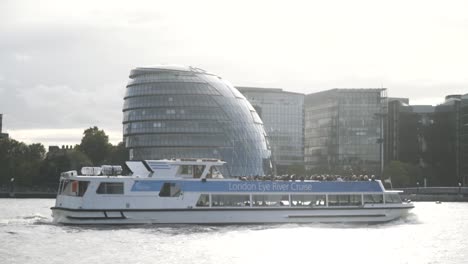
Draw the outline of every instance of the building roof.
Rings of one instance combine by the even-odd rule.
[[[151,66],[147,66],[137,67],[130,71],[130,78],[132,78],[138,75],[150,72],[159,72],[176,71],[181,72],[200,73],[213,75],[217,76],[216,75],[208,72],[200,68],[195,67],[191,66],[177,65],[149,65]]]
[[[362,92],[377,92],[384,91],[388,88],[335,88],[327,90],[309,94],[306,95],[315,95],[331,93],[342,92],[357,92],[355,93]]]
[[[411,105],[412,108],[414,113],[433,113],[435,111],[435,107],[431,105]]]
[[[270,93],[284,93],[298,95],[305,96],[305,94],[301,93],[286,91],[285,91],[280,88],[267,88],[253,87],[237,86],[234,88],[236,88],[241,92],[251,92]]]

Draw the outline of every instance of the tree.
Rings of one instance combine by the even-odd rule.
[[[129,153],[127,149],[126,150],[125,145],[122,141],[115,146],[111,145],[110,152],[109,157],[108,155],[107,161],[111,164],[118,165],[122,165],[127,161],[129,160]]]
[[[19,142],[13,139],[8,138],[0,139],[0,183],[5,184],[10,181],[11,178],[14,178],[16,183],[23,185],[32,185],[38,176],[39,174],[40,167],[45,155],[45,147],[41,144],[35,144],[27,145],[23,142]]]
[[[81,141],[81,144],[77,146],[77,149],[86,154],[94,165],[102,165],[103,161],[107,158],[110,153],[111,149],[111,145],[109,142],[109,138],[103,130],[99,130],[97,126],[89,128],[84,131],[84,135]]]
[[[76,149],[61,149],[54,151],[48,153],[46,158],[42,164],[41,169],[41,173],[40,181],[37,183],[40,185],[54,185],[58,184],[59,179],[62,172],[73,170],[79,171],[83,167],[88,166],[92,166],[92,163],[88,157],[82,152],[75,148]]]

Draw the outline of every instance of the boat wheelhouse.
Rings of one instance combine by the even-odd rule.
[[[384,222],[396,219],[406,214],[414,205],[409,203],[402,202],[397,191],[387,191],[380,181],[354,181],[268,180],[264,177],[255,177],[256,180],[241,178],[224,178],[217,167],[225,165],[224,161],[209,159],[171,159],[165,160],[131,161],[126,164],[133,173],[128,176],[119,175],[122,170],[120,166],[86,167],[81,170],[83,175],[78,175],[76,171],[64,172],[61,177],[55,206],[51,208],[55,222],[67,224],[217,224],[337,222]]]

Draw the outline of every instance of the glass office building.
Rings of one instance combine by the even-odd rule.
[[[339,169],[364,171],[370,174],[380,175],[380,169],[382,157],[381,153],[383,146],[383,126],[386,113],[386,89],[334,89],[306,95],[304,104],[305,108],[304,159],[307,168],[328,171]]]
[[[276,168],[278,174],[288,173],[288,166],[298,164],[302,165],[304,160],[303,128],[304,94],[283,91],[282,89],[263,88],[245,87],[237,87],[241,93],[243,93],[257,111],[262,120],[270,142],[272,154],[272,160]]]
[[[468,129],[468,94],[461,95],[460,112],[460,161],[461,159],[460,166],[461,164],[460,173],[461,181],[464,186],[468,186]]]
[[[123,130],[125,143],[132,160],[172,158],[214,158],[221,159],[227,162],[222,173],[229,176],[236,176],[263,175],[271,173],[270,149],[262,121],[253,107],[239,91],[226,81],[215,75],[194,67],[166,66],[138,68],[131,70],[124,100],[123,115]]]

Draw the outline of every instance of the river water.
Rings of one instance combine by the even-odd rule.
[[[54,204],[54,199],[0,199],[0,263],[10,264],[17,263],[132,263],[257,263],[282,263],[286,264],[315,263],[393,263],[452,263],[463,264],[468,263],[468,203],[415,203],[416,207],[408,217],[384,224],[302,224],[205,226],[201,225],[159,226],[155,225],[139,226],[112,227],[104,226],[80,227],[56,225],[52,223],[50,207]]]

